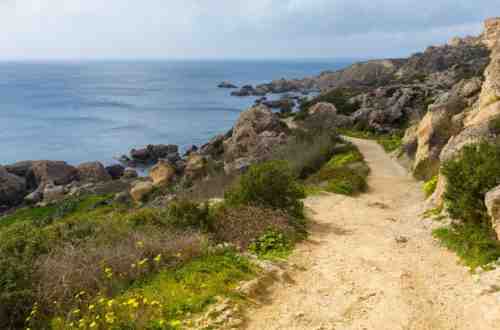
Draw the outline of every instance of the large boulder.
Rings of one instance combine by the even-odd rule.
[[[72,166],[63,161],[54,161],[42,160],[40,161],[34,161],[27,175],[28,184],[30,188],[35,188],[39,186],[43,186],[49,183],[52,183],[56,185],[65,185],[70,183],[73,181],[78,180],[78,170]]]
[[[161,159],[156,165],[152,167],[149,173],[149,176],[152,180],[154,186],[164,186],[171,182],[175,176],[176,172],[175,168],[166,161]]]
[[[9,207],[14,206],[22,202],[24,197],[26,194],[26,183],[24,179],[8,172],[4,167],[0,166],[0,206],[5,206]]]
[[[458,133],[462,127],[461,119],[453,117],[462,111],[464,107],[463,99],[457,97],[453,97],[442,104],[432,105],[429,110],[420,123],[417,129],[417,147],[413,169],[414,176],[420,179],[427,180],[438,173],[440,164],[440,154],[443,148],[451,137]]]
[[[200,179],[204,177],[208,174],[207,170],[208,160],[201,155],[197,154],[191,154],[188,158],[184,171],[185,175],[189,178],[193,180]]]
[[[319,114],[323,114],[335,116],[337,114],[337,110],[335,106],[333,104],[325,102],[321,102],[316,104],[308,109],[308,113],[311,115]]]
[[[130,195],[135,202],[140,202],[144,201],[147,196],[151,194],[151,193],[154,189],[153,183],[148,181],[139,181],[134,183],[130,191]]]
[[[88,162],[80,164],[77,168],[80,181],[89,182],[99,182],[110,181],[112,178],[110,174],[106,170],[102,163],[95,161],[97,162]]]
[[[43,202],[46,203],[52,203],[57,202],[63,200],[66,196],[66,191],[64,187],[65,186],[55,185],[51,183],[49,183],[44,186],[43,191]]]
[[[496,233],[498,238],[500,238],[500,186],[497,187],[488,192],[485,197],[485,202],[489,215],[491,219],[491,223]]]
[[[113,180],[115,180],[119,179],[124,175],[125,167],[119,164],[115,164],[108,166],[105,168],[106,170]]]
[[[268,108],[264,106],[259,105],[242,112],[232,131],[232,135],[224,141],[224,158],[226,169],[232,168],[231,163],[238,159],[245,158],[250,162],[255,162],[268,158],[276,146],[286,142],[288,129],[285,124],[280,121],[279,117]]]

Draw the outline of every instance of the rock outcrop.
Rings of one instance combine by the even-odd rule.
[[[218,85],[218,88],[233,89],[238,88],[237,86],[230,82],[226,81],[222,82]]]
[[[43,186],[49,183],[56,185],[65,185],[77,180],[79,178],[77,169],[63,161],[56,161],[43,160],[39,161],[33,161],[30,169],[27,174],[27,180],[29,187],[36,187]]]
[[[487,193],[485,197],[485,204],[487,208],[491,221],[493,228],[497,235],[497,238],[500,238],[500,185]]]
[[[139,181],[135,183],[134,183],[130,191],[130,195],[135,202],[139,203],[144,201],[146,197],[150,195],[154,189],[154,184],[148,181]]]
[[[23,178],[16,175],[8,172],[4,167],[0,166],[0,208],[5,207],[11,207],[16,205],[22,202],[27,190],[26,189],[26,183]]]
[[[245,111],[241,114],[232,131],[232,136],[224,141],[224,159],[226,172],[233,172],[241,170],[241,164],[251,164],[265,159],[269,157],[274,147],[278,145],[286,142],[288,129],[280,120],[277,115],[272,113],[270,109],[264,106],[255,106]]]
[[[175,168],[168,162],[164,160],[160,160],[156,165],[152,167],[150,171],[149,176],[152,180],[154,186],[166,186],[174,179],[176,172]]]
[[[98,162],[87,162],[81,164],[77,167],[79,180],[85,182],[99,182],[108,181],[112,179],[111,175],[106,170],[102,163]]]
[[[180,159],[179,148],[177,145],[170,145],[160,144],[158,145],[149,145],[143,148],[137,149],[132,149],[129,156],[124,155],[120,157],[119,161],[127,166],[134,167],[138,165],[151,165],[156,163],[160,159],[167,159],[173,163]]]

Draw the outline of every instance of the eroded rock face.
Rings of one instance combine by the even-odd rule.
[[[54,161],[42,160],[40,161],[34,161],[30,170],[27,175],[27,179],[29,187],[33,187],[44,186],[45,184],[52,183],[56,185],[65,185],[70,183],[73,181],[78,180],[78,170],[72,166],[63,161]]]
[[[497,235],[497,238],[500,238],[500,185],[487,193],[485,197],[485,203],[488,210],[488,213],[491,218],[491,221],[493,228]]]
[[[110,174],[106,170],[102,163],[98,162],[87,162],[81,164],[77,167],[78,171],[78,174],[80,181],[89,182],[97,182],[110,181],[112,178]]]
[[[147,181],[145,182],[139,181],[135,183],[134,183],[130,191],[130,195],[135,202],[140,202],[144,201],[147,196],[153,191],[154,187],[152,182]]]
[[[124,173],[125,167],[119,164],[115,164],[105,167],[106,170],[113,180],[117,180],[121,178],[122,177]]]
[[[264,106],[255,106],[243,112],[233,128],[232,136],[224,141],[224,158],[226,171],[230,172],[234,170],[232,163],[236,161],[242,162],[242,159],[246,159],[248,163],[251,163],[266,159],[277,145],[286,142],[288,129],[270,109]]]
[[[153,186],[163,186],[168,185],[172,181],[175,176],[176,172],[175,168],[166,161],[161,159],[150,171],[149,176],[153,181]]]
[[[208,161],[204,156],[197,154],[192,154],[188,157],[184,171],[186,177],[193,180],[200,179],[204,177],[208,174],[207,171],[207,167]]]
[[[5,206],[9,207],[14,206],[22,202],[24,197],[26,193],[26,183],[24,179],[20,177],[8,172],[4,167],[0,166],[0,206]]]

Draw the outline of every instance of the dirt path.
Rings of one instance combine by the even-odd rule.
[[[295,269],[291,275],[293,283],[278,283],[271,289],[268,299],[263,305],[248,312],[247,328],[256,330],[287,329],[337,330],[342,329],[500,329],[500,295],[478,295],[472,276],[466,268],[457,264],[457,258],[437,244],[431,237],[430,222],[421,220],[421,208],[424,200],[420,185],[416,182],[373,141],[352,139],[364,155],[372,171],[369,181],[370,191],[364,195],[354,198],[331,194],[310,198],[306,202],[314,221],[310,238],[299,247],[290,260]]]

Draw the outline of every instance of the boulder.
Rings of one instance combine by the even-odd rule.
[[[179,157],[178,154],[179,149],[177,145],[168,145],[161,144],[157,145],[148,145],[147,147],[138,149],[133,149],[129,152],[132,159],[135,163],[146,164],[154,163],[162,158],[173,157]]]
[[[40,161],[34,161],[30,170],[27,175],[27,179],[29,188],[34,188],[45,185],[49,183],[52,183],[56,185],[65,185],[70,183],[73,181],[78,180],[78,170],[72,166],[63,161],[54,161],[42,160]]]
[[[230,82],[226,81],[222,82],[218,85],[218,88],[233,89],[238,88],[238,87]]]
[[[450,138],[459,132],[462,127],[461,122],[457,122],[452,119],[455,115],[463,110],[464,106],[463,100],[458,97],[453,97],[444,103],[431,106],[429,110],[418,126],[417,131],[417,147],[413,169],[413,173],[417,179],[428,180],[439,172],[440,160],[440,153]]]
[[[22,162],[17,162],[13,164],[7,165],[6,164],[5,168],[8,172],[18,176],[23,177],[25,178],[30,170],[33,164],[33,161],[20,161]]]
[[[131,168],[125,168],[124,172],[122,177],[126,179],[131,179],[136,178],[138,177],[138,173],[135,169]]]
[[[168,162],[164,160],[160,160],[154,167],[152,167],[149,173],[149,176],[152,180],[154,186],[162,186],[166,185],[172,181],[176,173],[175,168]]]
[[[102,163],[95,161],[97,162],[88,162],[80,164],[77,168],[80,181],[87,182],[101,182],[113,180],[111,176],[106,170]]]
[[[335,106],[333,104],[324,102],[319,102],[307,110],[310,115],[321,114],[335,115],[337,114],[337,110]]]
[[[275,147],[286,142],[287,138],[288,129],[285,124],[280,121],[279,117],[268,108],[264,106],[255,106],[241,113],[241,114],[232,131],[232,136],[224,140],[224,158],[226,168],[232,168],[232,166],[226,166],[230,163],[240,158],[247,158],[253,162],[267,159],[271,154]]]
[[[53,183],[49,183],[44,186],[43,191],[43,202],[46,203],[51,203],[63,200],[65,197],[66,190],[65,192],[64,186],[57,185],[51,184]]]
[[[188,157],[184,171],[185,176],[193,180],[200,179],[204,177],[208,174],[207,169],[208,162],[206,158],[201,155],[197,154],[193,154]]]
[[[26,182],[24,178],[18,176],[8,172],[4,167],[0,166],[0,206],[4,205],[5,206],[9,207],[17,205],[22,202],[24,197],[26,193]]]
[[[124,173],[125,167],[119,164],[116,164],[108,166],[105,168],[107,172],[111,177],[113,180],[117,180],[121,178],[122,177]]]
[[[135,202],[141,202],[152,192],[154,188],[153,183],[152,183],[148,181],[144,182],[143,181],[139,181],[134,183],[130,191],[130,195]]]
[[[498,238],[500,238],[500,186],[497,187],[488,192],[485,196],[485,202],[488,212],[488,213],[491,218],[491,223],[495,232],[496,232]]]
[[[31,193],[27,195],[24,199],[24,201],[28,204],[33,205],[38,203],[42,201],[43,199],[43,191],[42,186]]]

